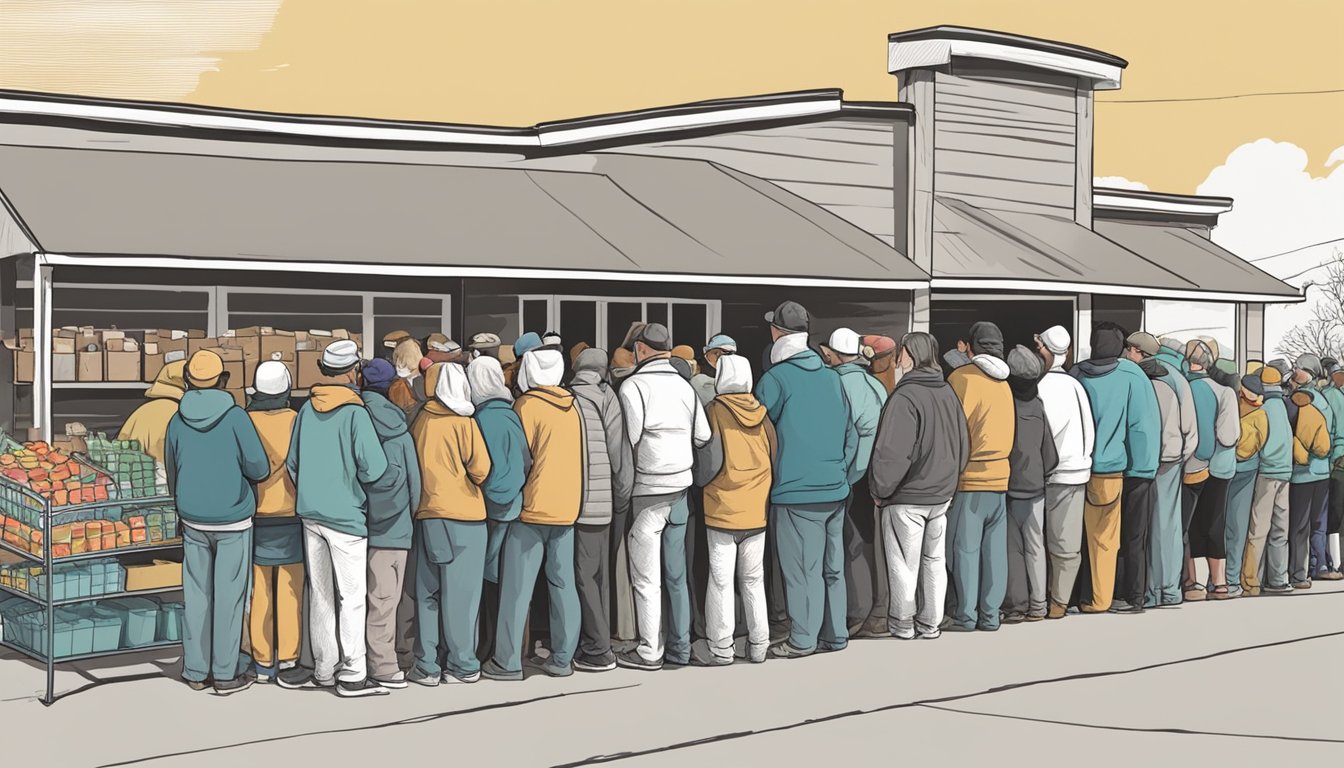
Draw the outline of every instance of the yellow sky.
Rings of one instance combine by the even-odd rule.
[[[918,4],[888,0],[514,0],[507,2],[428,0],[155,0],[11,0],[0,5],[0,87],[193,102],[256,109],[512,125],[710,98],[819,87],[842,87],[850,99],[895,100],[897,82],[885,72],[886,33],[943,23],[984,27],[1088,45],[1129,59],[1122,91],[1103,94],[1102,99],[1165,99],[1258,92],[1344,89],[1338,46],[1344,6],[1339,0],[1139,0],[1103,2],[1068,0],[926,0]],[[1100,105],[1097,113],[1096,173],[1141,180],[1155,189],[1190,193],[1236,146],[1265,136],[1306,148],[1317,174],[1331,150],[1344,144],[1344,94],[1174,103]]]

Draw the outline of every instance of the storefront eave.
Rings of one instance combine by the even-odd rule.
[[[1049,281],[1003,278],[934,278],[930,281],[930,286],[934,291],[951,290],[971,290],[1113,295],[1120,296],[1136,296],[1141,298],[1230,303],[1299,303],[1305,301],[1305,295],[1238,293],[1077,282]]]

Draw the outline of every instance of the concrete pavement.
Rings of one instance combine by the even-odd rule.
[[[1071,616],[1061,621],[1003,627],[998,633],[947,634],[937,641],[857,640],[843,653],[717,669],[687,668],[649,674],[623,670],[554,680],[536,673],[525,682],[410,689],[379,699],[343,700],[324,692],[293,692],[263,685],[226,699],[191,691],[175,679],[178,668],[171,657],[62,668],[57,681],[66,696],[48,709],[32,698],[42,682],[42,671],[15,657],[0,662],[0,726],[5,734],[3,759],[68,765],[227,766],[313,762],[334,765],[378,765],[388,760],[422,759],[515,766],[614,763],[622,765],[833,764],[836,758],[878,760],[925,759],[957,766],[978,759],[1071,765],[1084,756],[1090,765],[1164,764],[1178,759],[1295,760],[1344,754],[1336,706],[1344,686],[1344,670],[1331,663],[1344,641],[1344,584],[1319,583],[1308,592],[1150,611],[1140,616]]]

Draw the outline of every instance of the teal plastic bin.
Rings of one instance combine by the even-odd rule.
[[[121,614],[114,610],[99,605],[81,606],[78,612],[82,618],[90,620],[93,626],[92,653],[100,653],[115,651],[120,648],[123,631],[123,620]]]
[[[157,639],[162,642],[181,642],[182,638],[181,628],[184,606],[182,602],[162,602],[158,616]]]
[[[55,617],[55,628],[52,653],[55,659],[91,653],[93,648],[93,624],[91,620],[81,618],[74,612],[63,610],[58,610]],[[47,638],[44,615],[41,611],[27,614],[22,617],[24,646],[40,654],[45,654]]]
[[[156,603],[145,598],[137,597],[126,597],[101,602],[102,607],[115,611],[122,619],[121,648],[134,648],[152,644],[156,638],[158,608]]]

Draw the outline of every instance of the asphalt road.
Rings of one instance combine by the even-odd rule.
[[[1071,616],[1061,621],[1003,627],[998,633],[947,634],[937,641],[860,640],[843,652],[797,660],[644,673],[623,670],[554,680],[537,673],[524,682],[414,688],[378,699],[344,700],[324,692],[293,692],[262,685],[227,699],[191,691],[176,680],[177,662],[172,656],[63,667],[56,678],[63,697],[49,709],[36,701],[42,670],[12,655],[0,659],[0,761],[7,765],[154,766],[382,765],[385,761],[518,766],[613,765],[801,765],[922,760],[960,766],[979,759],[1007,765],[1159,765],[1210,757],[1243,765],[1344,756],[1339,706],[1344,670],[1334,662],[1344,644],[1344,586],[1320,583],[1309,592],[1151,611],[1139,616]]]

